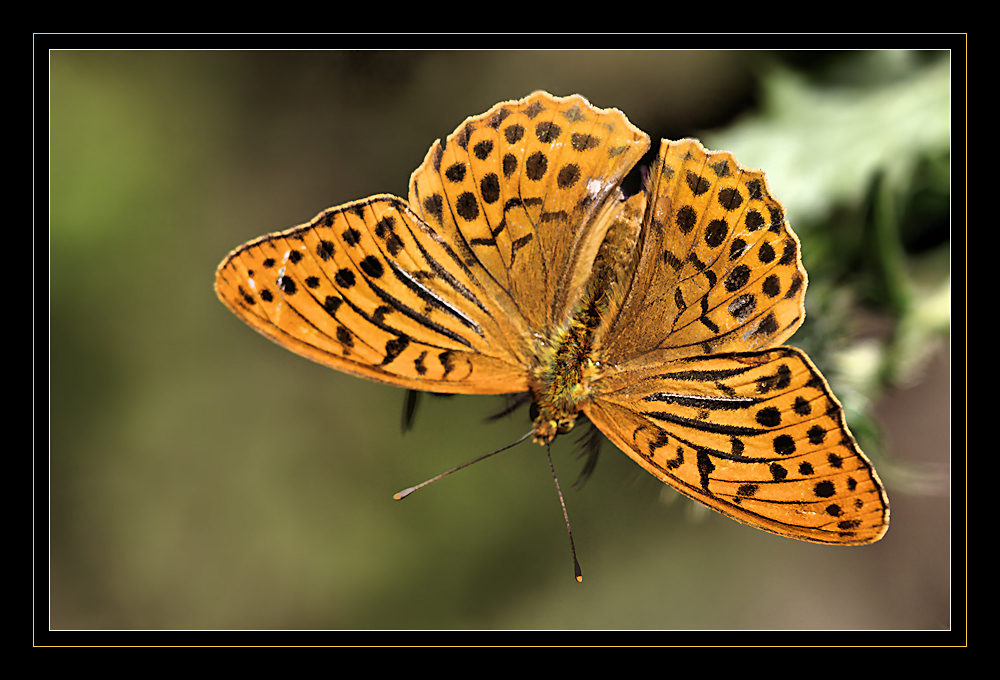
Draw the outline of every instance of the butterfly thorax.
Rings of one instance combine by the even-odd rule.
[[[568,323],[537,351],[539,361],[532,377],[534,442],[548,444],[556,435],[571,432],[582,406],[591,398],[593,383],[603,375],[604,365],[599,347],[601,332],[607,325],[613,312],[620,306],[625,285],[634,271],[637,239],[645,196],[638,194],[628,201],[621,201],[616,208],[605,213],[610,225],[594,259],[589,279]]]

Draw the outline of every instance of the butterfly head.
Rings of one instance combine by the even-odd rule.
[[[550,444],[556,436],[569,433],[575,425],[578,416],[578,412],[561,411],[551,406],[541,405],[535,400],[531,406],[529,413],[533,423],[534,433],[533,442],[540,444]]]

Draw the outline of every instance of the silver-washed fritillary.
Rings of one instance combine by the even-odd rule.
[[[410,181],[409,200],[382,194],[325,210],[308,224],[253,240],[233,251],[218,268],[215,288],[220,299],[252,328],[300,355],[346,373],[414,390],[484,394],[531,392],[535,442],[546,444],[571,429],[581,412],[637,464],[680,492],[736,520],[786,537],[826,544],[868,544],[884,536],[889,520],[888,500],[877,475],[848,430],[841,406],[812,362],[798,349],[782,345],[803,322],[807,277],[781,203],[770,195],[763,172],[742,168],[728,152],[708,152],[695,140],[663,141],[642,191],[626,199],[618,186],[651,143],[618,109],[596,109],[580,96],[560,97],[537,91],[525,99],[500,103],[483,115],[468,118],[450,137],[434,144]]]

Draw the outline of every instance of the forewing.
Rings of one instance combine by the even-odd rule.
[[[221,300],[237,315],[257,331],[306,358],[347,373],[398,386],[431,391],[465,393],[509,393],[527,390],[524,358],[514,344],[524,332],[492,296],[453,249],[397,197],[380,195],[327,210],[305,225],[256,239],[233,251],[218,268],[215,289]]]
[[[798,239],[785,223],[783,205],[769,193],[763,172],[741,167],[729,152],[707,152],[696,140],[664,141],[650,175],[645,216],[640,239],[639,265],[620,313],[609,325],[603,341],[606,359],[620,363],[661,350],[669,359],[684,356],[761,349],[779,345],[794,333],[804,318],[804,297],[807,279],[801,263]]]

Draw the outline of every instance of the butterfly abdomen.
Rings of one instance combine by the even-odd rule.
[[[542,444],[549,443],[558,434],[565,434],[571,430],[583,403],[589,398],[591,382],[598,376],[597,367],[593,358],[593,340],[596,311],[589,305],[578,313],[566,327],[560,332],[539,352],[538,363],[530,384],[537,415],[534,419],[535,441]]]

